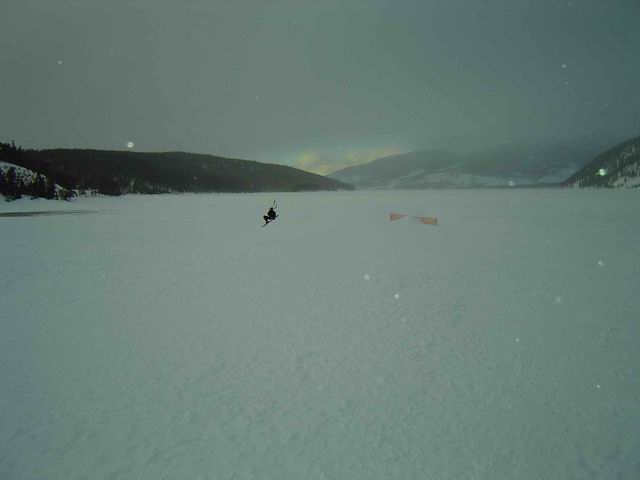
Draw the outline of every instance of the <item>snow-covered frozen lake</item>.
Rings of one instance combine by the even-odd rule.
[[[91,210],[89,214],[0,217],[0,479],[138,479],[640,479],[640,191],[511,190],[443,191],[147,196],[80,199],[70,204],[26,200],[0,205],[0,211]],[[390,223],[389,212],[438,216],[440,224],[432,227],[407,219]],[[281,218],[262,229],[262,215],[276,197]]]

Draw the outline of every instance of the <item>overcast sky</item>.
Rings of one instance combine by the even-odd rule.
[[[640,135],[640,2],[636,0],[370,0],[366,1],[300,0],[3,0],[0,9],[0,140],[12,140],[28,148],[71,147],[125,149],[130,141],[138,151],[180,150],[283,163],[321,173],[388,154],[420,148],[445,147],[456,150],[487,146],[529,137],[571,138],[597,134]]]

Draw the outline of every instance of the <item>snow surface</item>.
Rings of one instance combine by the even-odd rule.
[[[69,203],[25,200],[0,204],[0,212],[86,209],[88,214],[0,218],[0,457],[0,479],[48,479],[636,479],[640,477],[640,305],[639,190],[523,190],[511,189],[224,195],[179,195],[82,198]],[[423,225],[410,217],[390,223],[389,212],[438,216],[439,226]],[[262,216],[275,197],[279,201],[279,221],[262,229]]]

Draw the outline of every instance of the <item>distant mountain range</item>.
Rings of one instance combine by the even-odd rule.
[[[368,163],[339,170],[325,177],[287,166],[182,152],[146,153],[126,151],[81,150],[77,149],[24,150],[12,144],[0,143],[0,193],[9,199],[26,195],[68,199],[75,194],[87,192],[115,195],[132,193],[213,192],[238,192],[351,190],[355,188],[396,189],[564,186],[575,187],[640,187],[640,136],[600,153],[612,144],[603,145],[604,139],[567,142],[533,142],[507,145],[467,153],[455,153],[445,150],[420,150],[381,158]]]
[[[253,161],[179,152],[145,153],[126,151],[81,150],[65,149],[41,150],[24,150],[8,144],[1,144],[0,160],[22,167],[41,175],[66,189],[81,192],[86,190],[109,195],[134,193],[208,192],[316,191],[321,190],[354,190],[353,186],[343,182],[286,166]]]
[[[464,153],[455,153],[445,150],[423,150],[389,156],[375,160],[369,163],[339,170],[328,175],[331,178],[352,184],[359,188],[384,189],[463,188],[523,186],[558,186],[608,145],[604,139],[567,142],[534,142],[505,145],[487,149]]]
[[[640,187],[640,136],[620,144],[598,156],[566,180],[563,185],[571,187],[597,187],[618,188],[623,187],[636,188]]]

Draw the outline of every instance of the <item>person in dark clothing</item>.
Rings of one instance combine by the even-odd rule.
[[[269,223],[270,221],[274,220],[278,216],[276,212],[274,207],[270,207],[269,211],[268,211],[267,215],[263,216],[263,218],[265,221],[265,225]]]

